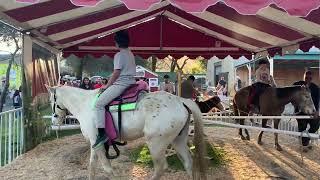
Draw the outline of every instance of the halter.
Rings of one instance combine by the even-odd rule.
[[[54,117],[56,118],[60,117],[56,114],[56,108],[57,108],[63,111],[67,112],[67,109],[64,109],[60,107],[57,103],[56,91],[55,88],[53,93],[54,97],[54,101],[53,112]]]

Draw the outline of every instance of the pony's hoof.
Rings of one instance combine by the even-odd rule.
[[[241,135],[240,138],[241,136],[241,140],[246,140],[246,138],[245,137]]]
[[[250,136],[246,136],[246,140],[250,141]]]
[[[263,145],[263,142],[261,141],[256,142],[260,145]]]
[[[308,147],[304,146],[303,145],[302,150],[303,153],[307,153],[310,149]]]
[[[279,145],[275,145],[276,150],[278,151],[282,151],[283,150],[281,146]]]

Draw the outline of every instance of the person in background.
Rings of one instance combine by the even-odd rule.
[[[216,88],[217,94],[220,95],[227,96],[227,83],[222,75],[221,77]]]
[[[255,73],[256,78],[256,82],[251,86],[254,88],[254,92],[249,98],[249,109],[250,109],[249,113],[251,116],[254,112],[257,113],[259,112],[259,99],[261,94],[269,87],[276,87],[276,84],[273,78],[270,74],[269,65],[269,61],[265,59],[263,59],[259,61],[259,66]]]
[[[217,87],[225,86],[227,83],[222,75],[218,83]],[[218,87],[217,89],[219,89]]]
[[[65,80],[61,78],[60,81],[60,85],[65,85]]]
[[[20,95],[20,91],[19,90],[15,90],[12,98],[13,100],[13,105],[15,109],[20,108],[22,105],[22,100]]]
[[[169,75],[165,74],[167,75],[164,75],[164,81],[165,82],[161,83],[160,88],[161,91],[165,91],[172,94],[175,94],[175,88],[173,83],[171,81],[170,83]]]
[[[234,87],[236,92],[240,90],[242,87],[242,82],[239,76],[236,76],[236,78],[235,87]]]
[[[145,90],[146,88],[149,92],[149,85],[146,81],[145,79],[147,78],[141,78],[137,80],[136,83],[137,84],[142,85]]]
[[[94,89],[98,89],[102,87],[103,86],[102,81],[102,79],[101,78],[97,78],[96,83],[94,86]]]
[[[107,85],[108,81],[107,78],[102,78],[102,85]]]
[[[297,120],[298,124],[298,128],[299,132],[304,132],[307,128],[308,123],[310,127],[308,131],[310,133],[314,133],[318,131],[320,125],[319,112],[320,90],[318,86],[314,83],[312,81],[313,77],[312,76],[312,72],[307,70],[304,74],[304,80],[296,82],[292,85],[304,85],[309,88],[314,105],[316,109],[315,117],[311,119],[301,119]],[[307,146],[310,150],[313,146],[309,146],[310,138],[306,137],[302,137],[302,141],[303,151],[306,152],[308,151]],[[295,112],[299,115],[306,115],[302,113],[298,113],[298,109],[295,109]]]
[[[79,84],[78,84],[77,80],[73,80],[72,83],[73,87],[79,87]]]
[[[84,77],[80,86],[81,89],[90,90],[94,89],[93,88],[93,87],[88,77]]]
[[[195,89],[194,85],[195,77],[192,75],[191,75],[186,79],[188,80],[184,80],[181,84],[181,97],[189,99],[194,99],[199,94],[197,90]]]

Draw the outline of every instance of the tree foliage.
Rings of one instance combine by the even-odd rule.
[[[10,56],[10,60],[9,58],[8,66],[6,72],[4,88],[3,86],[0,98],[0,112],[2,112],[4,103],[8,92],[9,87],[10,73],[11,68],[15,58],[20,49],[20,47],[21,33],[15,29],[0,21],[0,41],[7,44],[8,48],[9,47],[13,45],[14,47],[14,49],[11,53],[9,50]]]

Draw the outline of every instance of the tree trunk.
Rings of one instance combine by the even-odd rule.
[[[82,79],[84,66],[85,62],[84,63],[85,59],[81,59],[81,61],[79,69],[79,73],[76,75],[77,79]]]
[[[153,56],[151,57],[152,59],[152,69],[151,69],[154,73],[156,71],[157,57]]]
[[[10,83],[9,80],[10,82],[10,72],[12,65],[14,61],[15,56],[17,52],[16,50],[13,55],[12,53],[10,60],[9,61],[9,62],[6,73],[5,82],[5,83],[2,93],[1,91],[0,102],[0,112],[2,112],[3,108],[3,106],[5,102],[9,87]]]
[[[170,72],[174,72],[177,65],[177,60],[176,60],[173,58],[169,59],[171,60]]]

